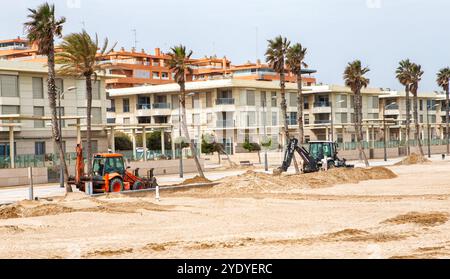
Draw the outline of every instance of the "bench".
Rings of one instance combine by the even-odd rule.
[[[253,166],[253,164],[249,161],[240,161],[240,165],[243,166]]]

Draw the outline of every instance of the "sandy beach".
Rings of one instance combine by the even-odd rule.
[[[450,225],[448,221],[450,210],[450,185],[448,181],[449,162],[435,162],[424,164],[397,166],[386,168],[339,170],[306,175],[278,177],[249,171],[240,176],[223,179],[219,185],[212,188],[194,189],[183,191],[161,192],[161,202],[156,201],[153,194],[141,194],[132,196],[116,195],[92,198],[77,192],[68,196],[35,202],[26,201],[0,208],[0,258],[364,258],[450,258]]]

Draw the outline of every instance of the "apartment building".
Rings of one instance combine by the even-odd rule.
[[[48,104],[47,83],[47,69],[44,63],[36,63],[0,60],[0,116],[1,120],[0,127],[0,157],[6,157],[10,156],[11,128],[13,135],[16,155],[28,155],[32,154],[39,155],[50,154],[54,152],[54,148],[52,140],[50,116],[50,109]],[[63,118],[63,136],[66,152],[75,152],[77,140],[77,117],[81,125],[85,124],[87,102],[86,98],[85,81],[76,79],[72,77],[57,77],[56,84],[58,92],[63,92],[60,111]],[[99,76],[100,80],[94,83],[93,98],[92,122],[96,125],[93,129],[93,141],[94,151],[108,151],[107,135],[101,126],[106,120],[106,112],[105,76]],[[85,127],[81,126],[82,136],[84,136]]]
[[[229,152],[239,152],[245,140],[259,142],[263,134],[271,137],[274,145],[284,143],[283,120],[280,107],[281,99],[279,81],[265,81],[230,78],[226,79],[191,82],[186,83],[188,97],[186,102],[187,120],[191,136],[197,141],[206,133],[214,133],[219,140],[225,144]],[[304,91],[305,97],[304,112],[305,136],[307,140],[320,140],[355,141],[354,126],[352,119],[354,118],[353,97],[350,89],[343,86],[329,85],[321,86],[305,86]],[[108,90],[112,105],[107,115],[107,123],[126,124],[137,124],[150,123],[155,124],[168,123],[174,126],[174,135],[178,135],[179,123],[179,86],[175,83],[166,85]],[[380,89],[369,89],[363,89],[363,103],[364,119],[368,120],[373,119],[377,126],[372,129],[380,129],[379,96],[387,93]],[[297,134],[297,86],[293,83],[287,83],[288,123],[292,134]]]
[[[435,139],[445,139],[445,133],[446,114],[445,107],[445,95],[442,93],[436,92],[418,93],[418,111],[420,127],[420,134],[423,140],[428,137],[428,127],[430,134],[430,138]],[[390,126],[389,133],[389,139],[401,141],[405,139],[406,135],[405,127],[407,115],[406,108],[406,97],[405,92],[399,92],[393,91],[380,97],[380,107],[381,111],[384,111],[385,118],[394,124]],[[413,100],[411,95],[410,98],[411,134],[415,132],[413,113]]]

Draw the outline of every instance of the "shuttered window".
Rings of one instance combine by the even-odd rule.
[[[4,75],[0,75],[0,96],[5,97],[17,97],[19,96],[18,87],[18,77],[16,76]]]
[[[43,87],[43,78],[37,77],[33,77],[32,80],[32,81],[33,99],[42,99],[44,98]]]

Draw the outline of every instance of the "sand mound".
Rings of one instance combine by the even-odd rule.
[[[400,225],[403,224],[408,224],[412,223],[424,226],[434,226],[441,225],[447,222],[449,218],[449,214],[445,212],[435,212],[427,213],[412,212],[402,215],[383,221],[382,223],[387,223]]]
[[[73,209],[63,206],[56,204],[42,204],[34,207],[30,207],[24,206],[19,203],[19,204],[10,205],[2,207],[0,207],[0,219],[4,219],[23,218],[43,216],[54,215],[65,213],[73,212]]]
[[[426,163],[430,163],[431,161],[422,156],[419,155],[415,153],[414,153],[407,157],[403,160],[395,164],[396,166],[407,165],[421,164]]]
[[[203,178],[199,176],[195,176],[194,178],[188,179],[187,179],[182,183],[179,185],[183,185],[198,184],[206,183],[210,183],[213,182],[207,179],[208,178]]]
[[[361,181],[373,179],[390,179],[398,176],[387,168],[381,167],[375,167],[367,169],[358,168],[354,169],[332,169],[326,172],[311,173],[307,174],[295,175],[276,176],[263,173],[259,173],[252,171],[248,171],[241,175],[233,177],[229,177],[221,180],[219,185],[207,190],[208,194],[247,193],[294,193],[300,189],[330,187],[337,184],[352,183],[357,183]]]

